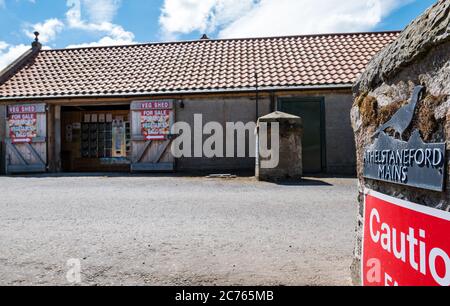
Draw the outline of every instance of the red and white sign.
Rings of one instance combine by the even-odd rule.
[[[30,143],[33,138],[37,137],[37,113],[23,113],[17,112],[19,113],[13,113],[9,115],[8,121],[9,129],[9,133],[12,143]]]
[[[171,121],[173,112],[171,103],[167,102],[144,102],[146,107],[150,108],[141,111],[141,125],[142,133],[146,140],[165,140],[170,133]],[[163,108],[167,106],[167,109]]]
[[[450,286],[450,213],[405,201],[370,190],[365,194],[365,213],[362,260],[362,271],[363,285],[368,286]]]

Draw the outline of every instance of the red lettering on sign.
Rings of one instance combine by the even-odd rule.
[[[8,119],[9,133],[12,143],[27,143],[31,142],[33,138],[37,136],[37,113],[22,113],[24,114],[18,113],[20,114],[11,114]]]

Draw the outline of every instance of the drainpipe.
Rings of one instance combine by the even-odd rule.
[[[255,80],[256,96],[256,122],[258,121],[259,117],[259,88],[258,79],[258,75],[255,71]]]

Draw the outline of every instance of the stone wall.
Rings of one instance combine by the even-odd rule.
[[[355,144],[353,136],[353,132],[351,127],[350,110],[352,106],[352,99],[351,94],[333,94],[331,95],[325,95],[325,120],[326,128],[325,132],[326,138],[326,149],[327,171],[328,174],[350,175],[354,176],[356,172],[355,165],[356,158],[355,153]]]
[[[351,111],[352,124],[355,134],[357,158],[357,169],[359,181],[359,208],[356,236],[355,258],[352,267],[353,280],[355,284],[361,284],[360,267],[363,215],[363,191],[365,187],[399,198],[438,209],[449,211],[450,167],[448,166],[446,177],[447,186],[445,192],[435,192],[365,179],[362,177],[363,165],[363,153],[365,148],[372,143],[372,136],[377,128],[388,120],[403,105],[408,102],[416,85],[425,85],[426,93],[416,110],[412,124],[406,132],[404,137],[408,139],[414,129],[418,129],[425,142],[446,142],[450,149],[450,7],[450,1],[441,0],[408,26],[395,42],[376,56],[354,86],[354,104]],[[447,164],[449,155],[447,151]]]
[[[256,102],[254,98],[244,97],[237,97],[233,98],[189,98],[183,99],[184,107],[182,110],[178,105],[176,111],[177,116],[176,120],[185,122],[194,127],[194,114],[202,114],[203,118],[203,124],[214,121],[220,123],[224,128],[227,122],[241,122],[245,123],[257,121],[256,112]],[[203,172],[238,171],[244,170],[253,171],[255,166],[255,158],[183,158],[177,159],[177,171],[199,171]],[[271,113],[271,104],[269,98],[263,98],[259,100],[259,117]],[[237,142],[235,142],[235,152],[237,152]],[[210,136],[203,136],[204,141]],[[248,134],[246,142],[248,149]],[[224,144],[226,143],[224,134]]]

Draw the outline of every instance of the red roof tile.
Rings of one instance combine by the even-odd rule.
[[[373,56],[397,37],[399,32],[382,32],[376,33],[335,34],[248,39],[204,40],[169,43],[159,43],[123,46],[54,50],[42,50],[34,57],[30,59],[11,77],[0,85],[0,99],[28,98],[61,97],[170,93],[214,90],[227,91],[253,89],[255,85],[254,73],[258,72],[260,88],[285,88],[327,85],[349,85],[354,82]]]

